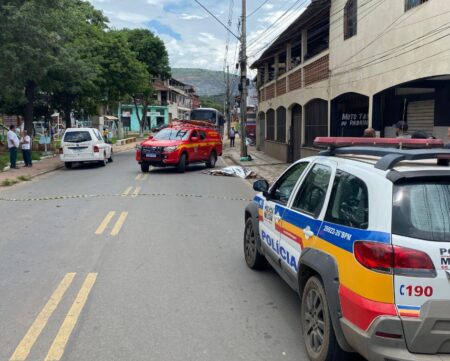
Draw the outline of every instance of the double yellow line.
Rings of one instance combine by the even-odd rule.
[[[113,236],[117,236],[122,228],[128,216],[128,212],[122,212],[119,217],[112,229],[110,235]],[[116,212],[114,211],[110,211],[106,216],[100,225],[95,232],[96,235],[102,235],[108,226],[109,224],[115,216]]]
[[[142,173],[138,175],[137,175],[135,179],[136,181],[143,180],[141,181],[146,181],[149,177],[149,176],[148,172],[147,174],[142,174]]]
[[[76,273],[67,273],[54,292],[29,329],[26,334],[17,347],[9,360],[12,361],[25,361],[29,355],[33,346],[48,322],[53,313],[57,308],[64,295],[74,280]],[[54,340],[45,358],[45,361],[58,361],[62,358],[64,351],[72,332],[85,305],[89,295],[97,277],[97,273],[89,273],[83,283]]]

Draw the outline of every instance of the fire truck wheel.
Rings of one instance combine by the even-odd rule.
[[[141,170],[144,174],[145,173],[149,172],[149,164],[147,163],[142,163],[141,166]]]
[[[206,166],[209,168],[214,168],[217,160],[216,152],[213,150],[210,155],[209,158],[210,159],[206,162]]]
[[[178,163],[177,167],[177,171],[180,173],[184,173],[186,169],[187,161],[187,157],[186,153],[183,153],[180,157],[179,163]]]

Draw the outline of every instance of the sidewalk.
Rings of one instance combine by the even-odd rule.
[[[288,163],[284,163],[257,150],[254,146],[248,147],[248,153],[254,159],[251,161],[240,162],[240,139],[236,138],[235,147],[230,148],[228,139],[224,140],[223,157],[226,163],[230,165],[238,165],[249,169],[255,172],[259,178],[265,179],[271,184],[291,165]]]
[[[55,155],[55,156],[38,161],[33,162],[33,168],[27,168],[22,165],[18,164],[18,169],[10,170],[12,169],[2,172],[0,170],[0,189],[4,186],[11,185],[22,181],[26,181],[41,175],[63,168],[64,164],[59,160],[59,155]],[[137,142],[123,145],[119,146],[113,145],[113,151],[115,154],[133,150],[138,142],[141,140],[137,140]]]

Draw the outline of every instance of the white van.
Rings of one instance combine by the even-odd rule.
[[[60,153],[60,160],[65,163],[66,168],[72,168],[73,164],[75,163],[96,162],[102,166],[105,166],[107,162],[113,162],[113,153],[112,146],[106,143],[98,130],[94,128],[68,128],[65,132],[61,142]]]

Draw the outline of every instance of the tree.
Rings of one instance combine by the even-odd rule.
[[[47,74],[49,68],[55,64],[62,47],[62,38],[59,32],[64,18],[64,0],[14,0],[10,1],[2,1],[0,8],[0,87],[10,86],[14,89],[23,88],[26,101],[24,113],[25,117],[25,128],[32,131],[33,111],[36,89]]]
[[[46,79],[46,87],[52,91],[52,103],[54,107],[62,109],[64,114],[67,128],[71,125],[71,112],[76,108],[82,108],[86,104],[91,103],[90,99],[98,103],[101,98],[100,88],[102,83],[101,55],[105,40],[104,31],[107,27],[107,20],[102,13],[86,2],[78,1],[68,1],[66,11],[72,15],[67,18],[64,31],[65,41],[57,61],[49,70]],[[82,98],[85,102],[79,102]]]
[[[147,113],[148,107],[154,99],[154,92],[152,84],[154,78],[159,78],[163,80],[169,79],[171,75],[170,71],[169,58],[164,42],[150,31],[146,29],[136,29],[132,30],[126,29],[122,31],[125,35],[132,51],[135,53],[138,60],[145,65],[149,76],[141,91],[131,94],[133,100],[140,125],[140,132],[143,136],[147,119]],[[140,104],[144,108],[140,117],[138,110]]]
[[[128,96],[144,91],[147,83],[150,76],[144,64],[137,60],[136,55],[130,48],[125,35],[122,31],[111,31],[106,34],[106,39],[101,57],[102,75],[103,82],[102,86],[104,90],[103,97],[106,102],[114,102],[119,101]]]

